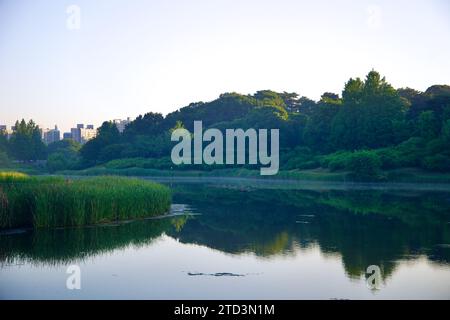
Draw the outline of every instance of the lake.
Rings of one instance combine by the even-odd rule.
[[[173,189],[173,203],[170,215],[166,217],[98,226],[94,227],[4,231],[0,233],[0,299],[288,299],[450,299],[450,188],[444,185],[364,184],[293,182],[270,180],[199,178],[159,178]],[[67,290],[68,266],[80,266],[81,290]],[[377,281],[371,283],[371,267],[377,269]]]

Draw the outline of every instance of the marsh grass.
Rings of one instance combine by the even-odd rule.
[[[163,214],[169,210],[171,199],[170,190],[166,187],[152,182],[121,177],[97,177],[73,180],[60,177],[30,177],[22,174],[12,173],[2,173],[0,177],[0,228],[25,227],[48,227],[88,225],[122,220],[143,218]]]

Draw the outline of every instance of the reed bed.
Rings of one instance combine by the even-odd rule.
[[[163,214],[169,211],[171,200],[170,190],[162,185],[144,180],[119,177],[99,177],[73,180],[61,177],[31,177],[16,173],[0,173],[0,228],[27,227],[53,227],[90,225],[124,220],[144,218]]]

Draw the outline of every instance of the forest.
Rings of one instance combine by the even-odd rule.
[[[251,95],[244,95],[236,93],[224,93],[212,102],[196,102],[166,115],[150,112],[139,116],[120,133],[112,122],[106,121],[98,129],[97,137],[81,146],[70,140],[64,140],[45,146],[39,139],[38,128],[33,121],[16,122],[17,130],[8,141],[4,134],[0,134],[0,166],[4,167],[13,160],[27,161],[40,159],[47,160],[46,167],[50,172],[101,167],[116,169],[141,168],[164,170],[216,170],[231,166],[185,165],[175,166],[170,159],[170,153],[174,143],[170,138],[172,129],[183,127],[192,132],[194,120],[202,120],[204,128],[280,129],[280,169],[284,171],[322,169],[332,172],[347,171],[355,178],[372,180],[382,178],[384,171],[401,168],[413,168],[433,172],[450,172],[450,85],[433,85],[423,92],[408,88],[395,89],[381,74],[372,69],[364,79],[350,78],[345,84],[341,94],[325,92],[318,101],[293,93],[263,90]],[[244,165],[248,169],[253,169],[252,165]]]

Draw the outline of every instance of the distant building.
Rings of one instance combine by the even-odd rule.
[[[16,127],[12,126],[10,131],[7,127],[7,125],[0,125],[0,132],[1,132],[6,135],[7,139],[9,139],[12,135],[15,130],[15,128]]]
[[[49,144],[56,142],[60,140],[60,132],[56,124],[54,129],[47,129],[43,130],[43,139],[44,143]]]
[[[116,126],[119,132],[122,133],[125,129],[127,125],[131,122],[131,121],[129,117],[125,120],[119,119],[114,119],[113,122]]]
[[[63,135],[63,139],[72,139],[72,134],[69,132],[64,132]]]
[[[83,144],[92,139],[96,137],[97,131],[95,130],[93,125],[87,125],[85,129],[84,124],[77,124],[77,128],[71,128],[70,137],[70,138],[77,142],[81,144]]]
[[[81,129],[79,128],[71,128],[71,133],[70,131],[71,139],[72,139],[77,142],[81,143]]]

